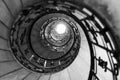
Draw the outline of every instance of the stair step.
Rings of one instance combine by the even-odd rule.
[[[8,43],[9,42],[1,38],[0,39],[0,50],[3,50],[1,49],[6,50],[10,50]]]
[[[4,0],[4,1],[10,10],[10,11],[14,17],[15,17],[17,13],[21,10],[22,6],[20,0]],[[14,6],[13,7],[13,5],[14,5]]]
[[[49,74],[44,74],[46,75],[41,75],[39,79],[37,80],[50,80],[51,75]]]
[[[8,39],[8,31],[9,31],[7,27],[6,29],[6,26],[1,23],[0,24],[0,36],[6,39]]]
[[[59,72],[58,72],[51,75],[51,79],[49,80],[60,80],[60,75],[63,71]]]
[[[71,80],[79,80],[81,78],[81,80],[88,80],[87,78],[88,78],[89,75],[89,71],[90,71],[90,65],[89,65],[89,62],[87,63],[83,61],[83,59],[81,57],[77,56],[77,58],[75,60],[68,68],[68,72],[70,75],[71,76]],[[86,59],[87,59],[87,58]],[[89,61],[89,60],[88,60]]]
[[[39,1],[40,3],[40,0],[22,0],[23,6],[25,7],[30,5]]]
[[[34,73],[30,74],[26,79],[23,80],[36,80],[42,75],[39,73]]]
[[[0,0],[0,7],[1,5],[0,10],[0,20],[4,23],[5,23],[9,28],[12,22],[13,22],[13,18],[7,8],[3,1],[4,0]]]
[[[61,71],[59,75],[59,80],[72,80],[70,77],[70,76],[67,69],[66,69],[62,71]],[[74,80],[75,80],[75,79],[74,78]]]
[[[17,71],[7,75],[1,78],[0,79],[1,80],[22,80],[29,74],[31,73],[27,70],[22,68],[23,69],[20,69]],[[33,79],[28,79],[31,80]]]
[[[6,51],[0,50],[0,63],[1,61],[5,61],[8,60],[6,61],[10,60],[14,60],[14,59],[11,52],[10,51]]]
[[[19,64],[15,61],[10,61],[12,62],[8,62],[0,63],[0,78],[12,73],[18,69],[21,68],[20,64]]]

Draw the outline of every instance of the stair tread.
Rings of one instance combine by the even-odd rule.
[[[70,77],[67,69],[66,69],[62,71],[61,71],[59,76],[59,80],[70,80]]]
[[[21,8],[21,4],[20,0],[4,0],[11,12],[14,17],[15,17],[18,12],[19,12]],[[14,6],[13,7],[13,5],[14,5]]]
[[[4,39],[8,39],[8,28],[6,28],[6,26],[1,23],[0,24],[0,36],[6,38]]]
[[[4,23],[9,27],[11,24],[13,20],[12,15],[11,17],[10,13],[5,5],[2,1],[3,0],[0,0],[0,6],[3,6],[1,7],[0,8],[0,20]]]
[[[0,51],[2,49],[6,50],[10,50],[9,46],[8,41],[5,40],[0,38]]]
[[[5,73],[7,75],[11,73],[12,72],[14,72],[14,70],[21,68],[20,63],[19,65],[16,61],[12,61],[10,62],[0,63],[0,77],[5,76]]]
[[[22,0],[23,4],[24,7],[28,6],[39,1],[41,0],[30,0],[32,1],[28,0]]]
[[[52,75],[48,74],[46,75],[39,76],[41,77],[37,80],[50,80],[50,76]]]
[[[37,80],[41,74],[39,73],[34,73],[30,74],[26,79],[23,80]]]
[[[3,61],[10,60],[14,60],[14,59],[10,51],[6,51],[0,50],[0,62]]]
[[[21,68],[23,69],[21,69],[17,71],[7,75],[1,78],[0,79],[1,80],[21,80],[27,76],[30,72],[28,70]],[[30,78],[30,80],[31,80],[31,79]]]

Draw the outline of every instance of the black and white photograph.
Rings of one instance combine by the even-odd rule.
[[[0,80],[120,80],[120,0],[0,0]]]

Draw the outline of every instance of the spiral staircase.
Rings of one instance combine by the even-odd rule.
[[[82,1],[62,0],[0,0],[0,80],[120,80],[119,67],[119,45],[118,45],[112,30],[110,28],[111,24],[102,16],[89,6]],[[63,34],[57,34],[54,29],[55,25],[60,22],[66,24],[68,31],[62,35]]]

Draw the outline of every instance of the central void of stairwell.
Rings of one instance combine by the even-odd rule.
[[[80,26],[71,16],[68,12],[67,8],[62,7],[62,4],[60,3],[55,7],[52,2],[48,3],[44,2],[45,3],[39,3],[32,6],[26,8],[22,10],[11,29],[10,34],[10,44],[14,55],[20,64],[29,69],[36,72],[43,73],[51,73],[58,72],[68,67],[75,59],[78,54],[80,48],[80,44],[81,40],[80,33],[78,29]]]

